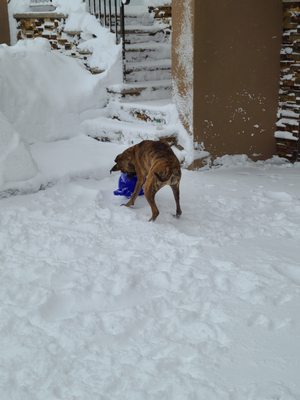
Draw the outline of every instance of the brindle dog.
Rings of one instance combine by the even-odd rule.
[[[152,218],[148,221],[154,221],[160,213],[154,200],[157,191],[166,185],[170,185],[172,189],[176,204],[176,217],[179,217],[182,213],[180,205],[180,200],[179,187],[181,176],[181,170],[179,161],[168,144],[160,141],[145,140],[129,148],[115,158],[115,164],[110,172],[115,171],[120,171],[129,175],[137,175],[137,182],[131,198],[125,205],[128,207],[133,206],[138,195],[143,185],[145,196],[152,210]]]

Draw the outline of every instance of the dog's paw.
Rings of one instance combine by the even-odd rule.
[[[157,218],[159,214],[159,212],[158,212],[154,214],[153,213],[150,219],[149,218],[149,222],[154,222]]]
[[[133,200],[129,200],[125,205],[126,207],[130,207],[134,206],[134,202],[131,201]]]
[[[133,204],[126,203],[122,203],[121,206],[124,206],[129,208],[133,207]]]
[[[177,219],[179,219],[182,213],[178,214],[173,214],[173,217]]]

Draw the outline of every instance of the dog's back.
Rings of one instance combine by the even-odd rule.
[[[176,156],[168,144],[160,141],[145,140],[136,145],[136,161],[140,166],[143,169],[147,170],[147,174],[153,172],[157,177],[160,181],[166,184],[176,184],[180,179],[181,175],[181,171],[180,164]]]

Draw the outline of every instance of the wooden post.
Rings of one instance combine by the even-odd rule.
[[[8,15],[7,0],[0,0],[0,44],[5,43],[9,45],[10,43],[10,39],[9,22]]]

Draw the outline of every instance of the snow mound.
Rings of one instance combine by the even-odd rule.
[[[26,181],[36,176],[38,172],[38,170],[32,158],[29,150],[23,141],[22,141],[17,133],[1,112],[0,113],[0,190],[6,187],[8,182]]]
[[[80,133],[80,115],[83,111],[104,106],[106,102],[105,88],[107,77],[93,76],[77,61],[61,54],[50,50],[50,46],[47,40],[39,38],[39,39],[19,41],[14,47],[0,46],[0,90],[1,94],[0,103],[0,109],[16,130],[26,142],[31,143],[39,141],[48,141],[72,137]]]

